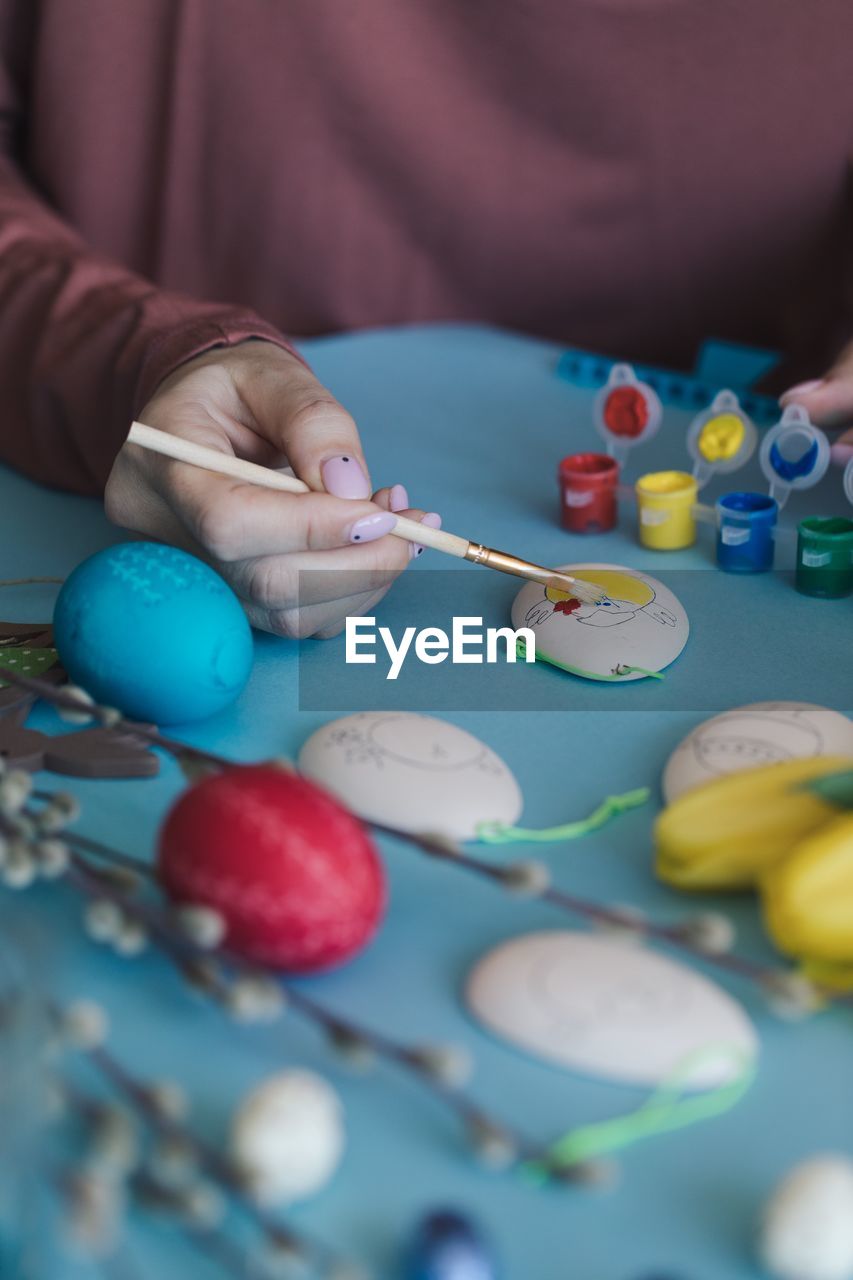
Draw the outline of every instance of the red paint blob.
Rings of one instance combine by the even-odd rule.
[[[182,904],[202,904],[215,908],[227,922],[226,947],[252,962],[291,972],[312,972],[336,966],[353,956],[373,937],[385,905],[385,874],[374,845],[360,822],[322,789],[295,774],[272,766],[253,766],[231,770],[202,780],[184,793],[171,810],[160,833],[157,872],[165,891]]]
[[[554,604],[554,611],[569,616],[576,610],[580,608],[581,602],[573,597],[567,599],[558,601]]]
[[[649,421],[649,409],[646,397],[641,390],[633,386],[624,386],[613,389],[606,398],[603,410],[603,419],[606,427],[614,435],[631,438],[635,438],[641,434]]]

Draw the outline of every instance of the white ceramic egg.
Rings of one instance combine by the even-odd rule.
[[[827,1154],[810,1159],[791,1170],[773,1193],[764,1210],[759,1239],[759,1257],[770,1275],[778,1280],[853,1280],[853,1161],[846,1156]]]
[[[345,1142],[342,1105],[336,1092],[323,1078],[308,1070],[289,1070],[269,1078],[249,1093],[239,1106],[232,1123],[230,1149],[234,1161],[248,1178],[255,1198],[263,1205],[285,1204],[304,1199],[319,1191],[330,1179],[340,1162]]]
[[[686,791],[731,772],[794,759],[831,755],[853,755],[853,721],[838,711],[808,703],[779,701],[750,704],[718,715],[694,728],[670,756],[663,773],[662,788],[665,800],[670,803]]]
[[[614,565],[583,564],[560,567],[577,577],[601,585],[607,594],[599,604],[586,604],[572,597],[570,592],[527,582],[514,600],[511,615],[514,628],[527,627],[534,631],[538,658],[552,661],[590,679],[629,681],[644,678],[644,673],[661,671],[679,656],[689,636],[689,622],[683,606],[664,584],[642,572]]]
[[[308,738],[298,756],[299,771],[334,794],[361,818],[412,833],[429,832],[460,840],[474,839],[479,823],[515,824],[522,810],[522,797],[518,783],[503,760],[472,734],[444,720],[414,713],[389,711],[357,713],[326,724]]]
[[[599,936],[565,931],[550,931],[519,936],[487,953],[469,974],[465,1000],[473,1016],[490,1031],[533,1056],[591,1076],[625,1084],[658,1086],[695,1054],[699,1054],[687,1080],[692,1088],[707,1088],[735,1079],[759,1051],[755,1031],[740,1005],[700,974],[644,947]]]

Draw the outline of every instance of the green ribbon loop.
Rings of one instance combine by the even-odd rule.
[[[637,666],[623,664],[618,667],[616,673],[604,675],[585,671],[579,668],[571,667],[544,653],[537,646],[535,660],[545,662],[564,671],[584,678],[608,682],[616,682],[631,674],[639,674],[643,676],[660,680],[665,680],[663,672],[653,671]],[[526,660],[526,645],[523,637],[519,637],[516,642],[516,653],[518,657]]]
[[[725,1114],[741,1100],[754,1082],[757,1072],[756,1059],[732,1047],[724,1046],[704,1049],[688,1056],[639,1108],[624,1115],[573,1129],[549,1147],[544,1161],[526,1161],[520,1170],[529,1181],[540,1186],[549,1180],[549,1168],[571,1165],[624,1149],[646,1138],[681,1129]],[[712,1059],[719,1059],[721,1054],[726,1054],[739,1069],[735,1078],[712,1089],[685,1096],[691,1076],[699,1065]]]
[[[525,842],[544,843],[567,841],[583,837],[602,827],[618,815],[647,803],[651,793],[647,786],[618,795],[608,797],[586,818],[566,824],[545,829],[527,829],[493,822],[479,823],[476,829],[477,839],[484,843],[496,845]]]

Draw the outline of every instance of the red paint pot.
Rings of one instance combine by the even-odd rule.
[[[615,459],[605,454],[581,453],[564,457],[559,466],[558,476],[561,492],[562,526],[573,533],[590,533],[605,532],[614,528],[617,516],[617,487],[620,467]]]

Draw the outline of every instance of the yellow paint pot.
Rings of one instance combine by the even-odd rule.
[[[691,546],[697,537],[693,508],[697,499],[697,480],[688,473],[677,471],[664,471],[645,475],[638,480],[635,487],[638,510],[640,545],[657,550],[675,550]]]

